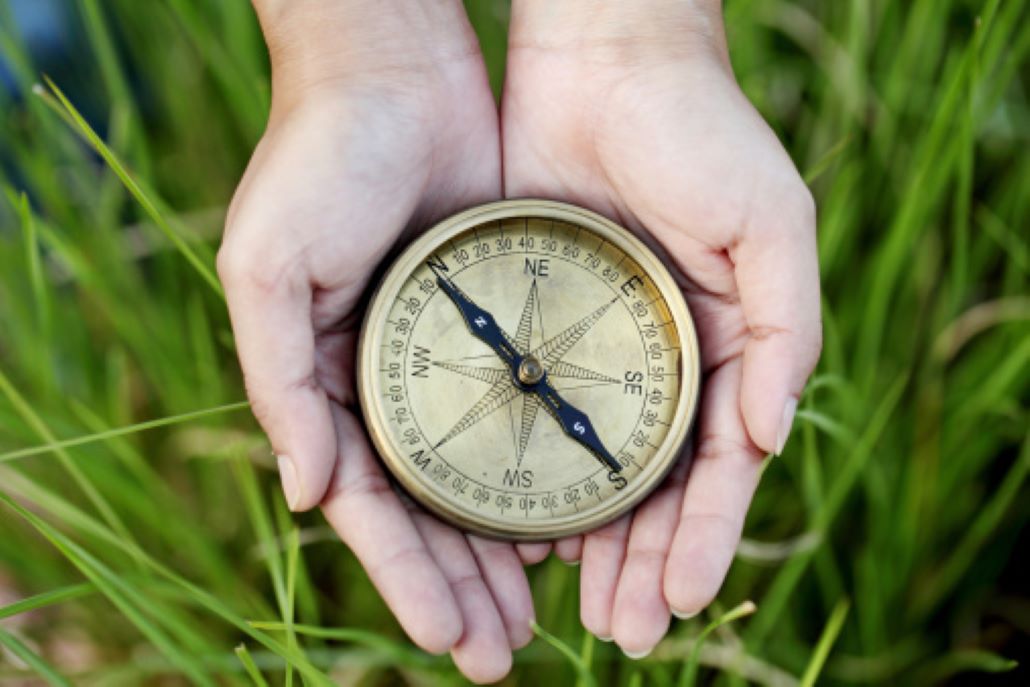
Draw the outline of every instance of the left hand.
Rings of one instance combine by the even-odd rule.
[[[355,359],[363,297],[378,265],[396,245],[407,243],[415,230],[459,209],[499,197],[501,188],[497,112],[474,33],[458,0],[394,0],[371,3],[254,0],[270,50],[273,78],[270,120],[232,202],[218,259],[247,390],[253,410],[277,454],[284,494],[291,509],[301,511],[320,505],[327,519],[360,562],[399,623],[417,645],[432,653],[449,652],[464,675],[475,682],[495,682],[509,672],[513,650],[531,641],[532,597],[515,547],[463,533],[434,519],[393,490],[358,418],[355,390]]]
[[[728,60],[718,1],[683,3],[653,0],[629,3],[575,0],[559,3],[514,1],[507,78],[502,108],[505,196],[558,198],[600,211],[663,250],[685,294],[699,332],[704,380],[692,465],[683,459],[671,478],[634,513],[590,534],[557,542],[557,554],[568,562],[582,557],[581,614],[585,627],[600,638],[613,638],[631,657],[648,653],[667,631],[671,613],[684,617],[698,613],[714,599],[733,557],[765,454],[781,452],[791,426],[799,395],[822,350],[814,202],[786,152],[737,86]]]

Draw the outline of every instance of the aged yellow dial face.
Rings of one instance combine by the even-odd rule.
[[[596,214],[557,202],[522,200],[480,206],[444,221],[415,241],[390,269],[372,301],[363,327],[359,355],[359,394],[369,433],[388,468],[410,495],[439,516],[467,530],[510,539],[547,539],[595,528],[631,508],[656,486],[680,455],[697,402],[699,366],[696,334],[679,289],[656,257],[632,235]]]

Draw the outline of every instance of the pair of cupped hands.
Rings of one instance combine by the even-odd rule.
[[[498,680],[511,669],[512,652],[531,641],[532,599],[524,568],[554,553],[565,562],[581,562],[581,619],[586,629],[636,658],[649,652],[666,633],[672,616],[696,615],[714,598],[731,563],[765,454],[782,452],[803,386],[821,350],[814,202],[787,154],[737,86],[730,66],[718,1],[513,0],[507,70],[500,112],[493,98],[475,34],[457,0],[387,0],[345,3],[322,0],[254,0],[271,55],[273,99],[268,125],[233,199],[218,259],[249,397],[277,455],[285,497],[293,511],[320,506],[413,641],[430,653],[450,652],[459,670],[477,683]],[[704,380],[692,447],[668,480],[633,513],[586,535],[550,543],[510,544],[465,534],[431,517],[396,494],[370,446],[356,409],[354,363],[362,299],[379,264],[394,246],[454,211],[505,197],[538,197],[572,202],[605,215],[660,247],[684,292],[699,332]]]

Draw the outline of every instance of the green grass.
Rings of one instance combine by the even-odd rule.
[[[265,441],[247,411],[213,259],[225,206],[263,125],[269,94],[264,44],[246,0],[78,1],[69,31],[82,51],[75,63],[43,63],[26,52],[0,0],[0,52],[17,81],[17,96],[0,95],[0,596],[0,684],[28,677],[51,685],[228,684],[462,684],[449,658],[429,657],[409,645],[354,559],[332,536],[318,513],[288,516]],[[797,429],[783,456],[769,463],[745,529],[746,540],[717,603],[704,617],[675,623],[667,640],[639,663],[584,635],[578,621],[576,570],[551,560],[532,571],[540,638],[518,654],[510,684],[586,685],[939,683],[959,674],[1026,670],[1013,662],[1030,654],[1030,598],[1015,556],[1028,545],[1030,449],[1030,292],[1028,286],[1030,223],[1030,11],[1018,0],[807,1],[726,0],[734,67],[745,90],[783,139],[817,195],[826,352],[799,410]],[[469,2],[496,87],[503,74],[504,4]]]

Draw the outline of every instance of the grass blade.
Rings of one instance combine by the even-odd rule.
[[[702,645],[713,632],[721,626],[752,614],[758,609],[752,601],[748,600],[735,607],[707,625],[702,631],[694,642],[690,653],[682,671],[679,682],[679,687],[693,687],[696,682]]]
[[[64,94],[49,77],[43,77],[66,116],[66,120],[70,122],[78,133],[88,142],[105,161],[156,225],[202,278],[220,298],[224,300],[223,289],[212,268],[201,259],[187,242],[169,224],[155,204],[128,172],[116,155],[109,148]]]
[[[7,605],[0,608],[0,619],[14,616],[23,613],[74,599],[80,598],[97,592],[96,585],[87,582],[68,586],[55,590],[35,595]]]
[[[899,377],[886,393],[876,411],[867,424],[866,429],[855,446],[849,459],[833,482],[822,507],[815,515],[810,529],[825,536],[874,451],[876,445],[886,428],[908,382],[908,376]],[[787,601],[816,552],[810,550],[800,553],[789,561],[778,573],[764,599],[762,610],[750,625],[746,634],[748,646],[756,645],[765,639],[782,612]]]
[[[834,608],[818,641],[800,681],[800,687],[811,687],[815,684],[825,662],[843,626],[850,607],[850,601],[845,598],[840,600]]]
[[[321,639],[359,644],[378,651],[393,658],[398,664],[425,667],[439,664],[441,660],[369,631],[351,628],[329,628],[298,624],[291,626],[296,634]],[[284,623],[276,621],[252,621],[248,624],[255,629],[286,632],[288,626]]]
[[[929,613],[954,586],[969,568],[977,554],[997,529],[1006,513],[1022,491],[1030,470],[1030,436],[1024,442],[1018,457],[989,501],[966,531],[944,564],[939,566],[928,582],[920,588],[913,605],[913,611],[917,614]]]
[[[943,684],[948,682],[949,678],[963,672],[975,672],[992,674],[1005,673],[1015,670],[1019,666],[1019,662],[985,650],[975,649],[956,651],[929,664],[923,672],[922,676],[924,684]]]
[[[583,639],[581,645],[580,658],[587,671],[590,671],[593,658],[593,654],[595,645],[595,639],[593,634],[584,630],[583,635]],[[586,684],[577,679],[576,687],[586,687]]]
[[[328,678],[301,655],[290,650],[253,626],[217,597],[187,580],[140,549],[134,543],[120,539],[93,519],[28,481],[27,486],[32,487],[32,492],[37,501],[46,496],[46,502],[39,502],[44,508],[67,515],[73,514],[78,526],[102,538],[114,546],[121,548],[158,575],[166,579],[194,604],[223,620],[290,663],[303,674],[310,684],[333,687]],[[24,508],[5,493],[0,492],[0,500],[6,503],[37,529],[43,528],[64,543],[68,540],[44,521]]]
[[[243,665],[246,672],[253,682],[256,687],[268,687],[268,684],[260,672],[249,652],[244,644],[241,644],[236,647],[235,652],[240,661]]]
[[[200,663],[176,646],[164,631],[144,615],[137,603],[140,599],[132,599],[136,595],[129,584],[94,557],[37,516],[24,508],[5,494],[0,493],[0,499],[27,521],[48,540],[108,598],[123,615],[162,653],[169,659],[174,666],[197,684],[212,687],[216,684],[206,673]]]
[[[152,429],[185,423],[198,419],[249,408],[249,402],[242,401],[146,421],[139,423],[63,440],[54,439],[45,444],[16,450],[0,454],[0,463],[51,452],[56,452],[64,449],[107,440]]]
[[[15,636],[0,626],[0,645],[6,648],[14,655],[23,661],[48,684],[54,687],[71,687],[71,683],[57,672],[55,668],[35,653]]]
[[[530,624],[534,633],[561,653],[571,664],[577,676],[577,684],[583,685],[587,687],[596,687],[596,682],[589,668],[578,653],[560,639],[543,628],[534,621]]]
[[[111,528],[126,540],[134,541],[132,535],[108,502],[80,468],[61,447],[54,450],[62,466],[69,474]],[[47,425],[0,369],[0,391],[23,419],[43,440],[51,444],[57,443],[56,439]]]
[[[288,646],[294,650],[300,650],[294,629],[296,606],[296,592],[300,544],[299,539],[299,530],[295,527],[291,527],[288,537],[288,542],[286,568],[286,606],[283,619],[287,627],[286,633]],[[293,687],[293,672],[291,667],[287,667],[286,678],[286,687]]]

